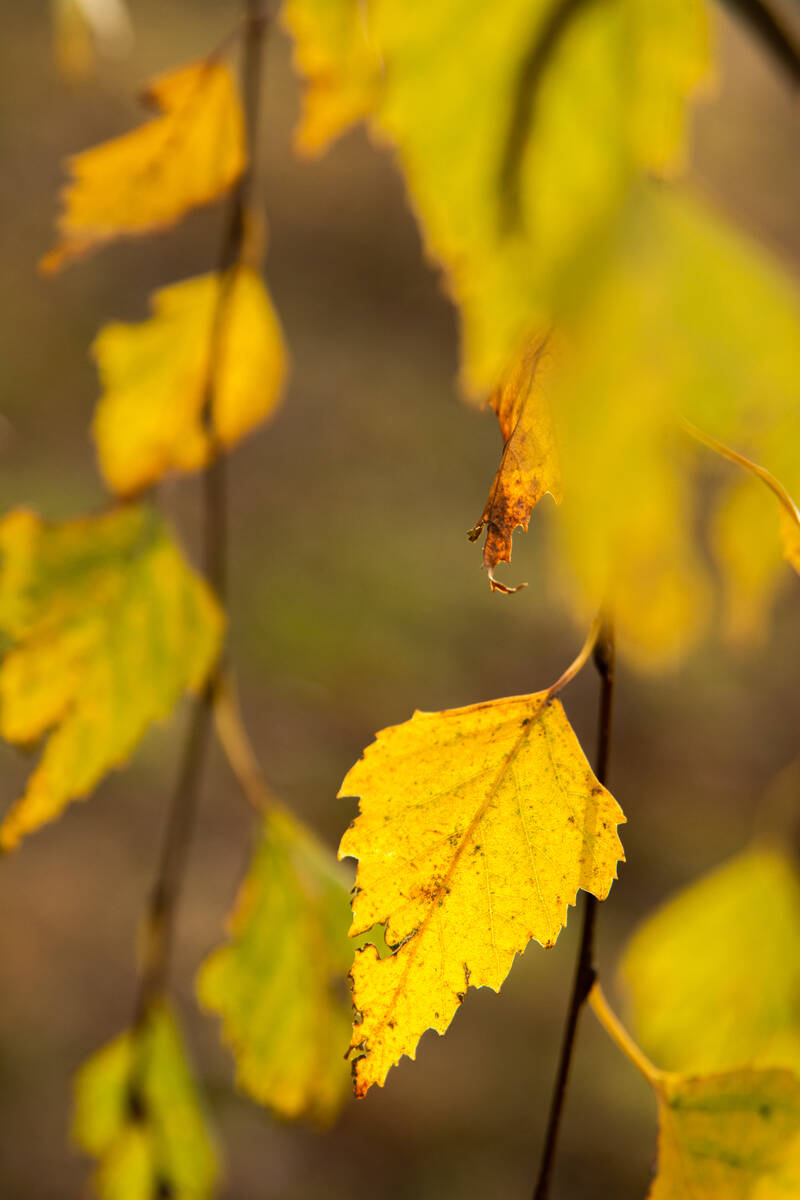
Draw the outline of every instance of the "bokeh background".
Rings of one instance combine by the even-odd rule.
[[[531,585],[515,597],[492,596],[465,532],[480,514],[501,446],[494,416],[467,408],[456,395],[457,331],[453,313],[424,254],[391,157],[356,130],[316,162],[294,159],[290,143],[299,95],[285,35],[276,31],[269,44],[264,110],[270,237],[268,276],[293,357],[291,387],[276,419],[237,451],[231,468],[231,642],[247,722],[272,786],[333,846],[353,815],[352,803],[335,800],[340,780],[377,728],[406,719],[414,707],[433,709],[546,687],[572,657],[584,635],[562,613],[541,554],[551,516],[544,509],[516,542],[512,576]],[[190,1042],[226,1156],[225,1200],[522,1197],[530,1193],[540,1148],[577,935],[575,916],[553,952],[532,945],[516,963],[501,995],[472,991],[445,1039],[425,1035],[415,1064],[406,1061],[363,1102],[349,1101],[336,1128],[322,1135],[279,1123],[235,1092],[216,1025],[195,1011],[193,971],[219,935],[247,857],[252,819],[217,751],[210,759],[180,914],[174,978]],[[238,19],[235,0],[132,0],[136,40],[125,60],[103,65],[83,84],[69,83],[55,71],[48,5],[5,0],[0,17],[0,264],[0,497],[4,509],[23,502],[59,519],[104,503],[87,430],[98,388],[86,347],[108,319],[141,320],[151,289],[214,266],[222,221],[216,210],[195,214],[169,235],[112,248],[50,280],[38,279],[34,263],[48,244],[63,155],[127,129],[138,120],[134,92],[148,76],[208,52]],[[131,764],[0,865],[0,1195],[5,1200],[71,1200],[84,1194],[87,1165],[68,1142],[69,1081],[80,1062],[129,1021],[134,990],[135,938],[174,775],[185,713],[150,734]],[[788,572],[771,629],[760,644],[734,647],[713,635],[683,667],[667,676],[638,676],[621,664],[611,784],[630,820],[623,833],[628,862],[601,913],[599,957],[611,994],[618,951],[639,919],[670,892],[734,852],[779,809],[773,780],[798,754],[800,585]],[[720,79],[694,120],[692,173],[700,190],[773,249],[791,269],[800,270],[800,112],[789,88],[738,27],[719,17]],[[643,1199],[655,1155],[655,1111],[650,1092],[587,1014],[581,1030],[554,1191],[555,1200]],[[190,550],[197,542],[198,489],[192,480],[165,484],[160,496]],[[592,746],[597,683],[588,668],[564,697],[584,744]],[[2,805],[13,801],[31,763],[5,746],[0,751]]]

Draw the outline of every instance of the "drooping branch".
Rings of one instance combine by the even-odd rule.
[[[219,259],[221,280],[210,331],[209,364],[203,406],[203,419],[211,449],[211,459],[202,476],[203,539],[202,572],[224,607],[227,589],[227,551],[228,531],[226,465],[223,450],[216,444],[212,415],[215,382],[225,315],[236,267],[245,255],[251,260],[257,218],[251,216],[258,173],[258,115],[260,107],[263,49],[268,20],[262,0],[246,0],[243,40],[242,86],[249,151],[248,168],[229,198]],[[142,1031],[152,1006],[166,990],[176,914],[195,817],[199,788],[212,722],[214,699],[224,661],[223,657],[192,706],[178,777],[168,812],[155,877],[143,919],[142,956],[134,1014],[134,1031]],[[135,1055],[129,1090],[131,1110],[143,1115],[144,1105],[139,1084],[141,1066]],[[264,240],[255,238],[260,249]]]
[[[594,895],[584,893],[581,935],[549,1114],[539,1172],[532,1200],[547,1200],[554,1163],[580,1015],[595,982],[594,942],[598,902]],[[600,678],[600,698],[598,720],[598,736],[595,772],[600,783],[607,785],[610,752],[615,674],[615,642],[613,628],[609,622],[600,628],[593,645],[593,659]]]
[[[800,87],[800,47],[783,24],[764,0],[723,0],[724,6],[731,10],[748,28],[752,35],[756,38],[795,87]]]

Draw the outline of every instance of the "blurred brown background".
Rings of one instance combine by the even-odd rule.
[[[546,513],[516,543],[512,577],[532,585],[512,599],[491,595],[466,532],[481,510],[501,445],[494,418],[463,407],[454,389],[457,347],[454,315],[427,265],[391,159],[355,131],[317,162],[296,161],[289,144],[299,99],[283,33],[270,41],[264,124],[271,241],[267,272],[294,359],[290,391],[275,421],[236,452],[232,468],[232,646],[248,725],[273,786],[334,846],[354,812],[335,797],[340,779],[379,727],[406,719],[414,707],[433,709],[547,686],[571,657],[584,636],[561,617],[541,564]],[[217,751],[207,773],[180,919],[175,979],[189,1038],[227,1157],[225,1200],[525,1197],[533,1183],[574,954],[577,920],[548,954],[533,944],[514,968],[501,996],[472,991],[446,1038],[424,1037],[416,1064],[406,1061],[365,1102],[349,1102],[337,1127],[323,1136],[278,1123],[232,1090],[230,1061],[219,1047],[217,1025],[198,1015],[191,994],[194,968],[219,935],[248,851],[250,816]],[[97,387],[86,349],[102,322],[144,317],[149,290],[213,266],[221,214],[197,213],[168,235],[107,250],[50,281],[37,278],[35,260],[48,244],[63,156],[136,123],[135,90],[148,76],[209,51],[238,19],[235,0],[133,0],[136,42],[128,58],[71,87],[54,71],[48,6],[5,0],[0,18],[0,162],[3,318],[0,322],[0,495],[4,508],[24,502],[57,519],[100,505],[103,497],[87,432]],[[182,717],[150,734],[131,766],[37,835],[0,867],[0,1196],[5,1200],[70,1200],[83,1194],[86,1166],[67,1143],[70,1078],[81,1061],[129,1020],[134,986],[134,940],[180,748]],[[773,777],[797,755],[800,588],[789,572],[768,640],[743,650],[712,639],[677,674],[650,678],[620,670],[612,784],[630,822],[623,832],[628,861],[600,916],[600,961],[610,981],[621,943],[640,917],[669,892],[741,847],[764,812],[759,801]],[[800,269],[800,114],[788,87],[739,29],[720,19],[721,87],[696,117],[692,168],[702,191]],[[581,1031],[554,1193],[556,1200],[645,1197],[655,1150],[654,1103],[646,1088],[588,1015]],[[162,499],[191,548],[196,540],[197,484],[184,480],[163,487]],[[564,697],[580,737],[592,746],[596,684],[588,668]],[[22,754],[1,748],[3,806],[15,797],[30,765]]]

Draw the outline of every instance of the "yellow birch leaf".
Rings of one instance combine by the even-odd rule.
[[[352,937],[384,922],[391,955],[381,958],[372,944],[357,952],[351,974],[357,1015],[351,1045],[358,1096],[384,1081],[388,1070],[405,1054],[413,1059],[419,1038],[430,1027],[443,1034],[470,986],[499,990],[515,958],[533,938],[545,946],[553,946],[581,887],[605,899],[623,854],[616,827],[625,819],[614,798],[597,782],[559,703],[544,692],[435,713],[416,713],[409,722],[383,730],[345,778],[339,796],[360,796],[360,814],[342,839],[339,854],[360,860],[353,900]]]
[[[277,808],[266,814],[258,845],[230,919],[230,942],[213,952],[200,969],[196,988],[201,1005],[221,1016],[223,1036],[234,1052],[238,1085],[258,1102],[267,1105],[276,1115],[288,1119],[305,1117],[322,1126],[331,1122],[346,1096],[350,1075],[344,1058],[351,1022],[350,1005],[342,984],[349,962],[347,884],[336,861],[311,833],[285,811]]]
[[[0,827],[0,848],[11,849],[28,833],[58,816],[70,800],[85,797],[109,769],[126,761],[151,723],[168,715],[185,689],[199,691],[217,657],[223,625],[222,614],[206,585],[190,568],[159,517],[146,507],[126,507],[101,515],[49,526],[25,509],[12,512],[0,524],[0,629],[8,645],[0,667],[0,734],[9,741],[29,746],[51,731],[22,798],[11,807]]]
[[[303,153],[317,153],[354,122],[368,115],[374,104],[380,80],[381,67],[380,58],[372,44],[368,28],[367,0],[286,0],[281,11],[282,21],[294,39],[294,65],[307,81],[300,123],[295,134],[295,146]]]
[[[676,1070],[704,1071],[751,1065],[800,1067],[800,885],[795,868],[782,852],[761,847],[741,854],[676,895],[638,928],[625,953],[621,970],[632,999],[634,1030],[645,1051],[661,1066]]]
[[[683,157],[684,100],[708,70],[707,9],[695,0],[618,0],[613,4],[577,4],[532,80],[529,70],[557,10],[551,0],[501,0],[489,6],[465,0],[431,0],[409,20],[405,0],[381,0],[357,6],[352,0],[289,0],[290,26],[296,37],[296,64],[311,78],[305,129],[313,124],[316,137],[340,127],[339,112],[348,102],[347,66],[353,54],[356,7],[384,71],[372,101],[371,129],[395,146],[429,254],[443,265],[453,297],[461,311],[464,345],[463,377],[469,391],[480,394],[494,386],[522,339],[549,322],[564,300],[583,290],[596,268],[596,259],[642,170],[671,171]],[[507,148],[519,111],[524,115],[513,168],[519,221],[508,220]],[[526,77],[533,87],[520,97]]]
[[[647,1200],[792,1200],[800,1194],[800,1079],[790,1071],[748,1069],[704,1077],[662,1076],[656,1089],[659,1103],[658,1173]]]
[[[153,1008],[142,1030],[134,1036],[130,1031],[116,1037],[82,1066],[74,1081],[73,1137],[81,1148],[99,1162],[93,1179],[95,1194],[102,1200],[145,1200],[149,1197],[167,1195],[174,1200],[204,1200],[212,1194],[218,1173],[217,1157],[172,1011],[163,1005]]]
[[[168,470],[195,471],[207,462],[211,449],[203,420],[203,409],[210,395],[213,433],[222,446],[230,447],[273,412],[278,402],[286,373],[285,351],[279,323],[260,275],[247,266],[238,266],[229,277],[211,273],[165,287],[151,297],[153,316],[141,324],[112,323],[101,330],[92,347],[104,389],[92,423],[102,472],[109,486],[120,495],[129,495],[160,479]]]
[[[558,504],[561,500],[561,486],[555,437],[547,390],[548,377],[552,369],[553,337],[546,335],[526,345],[488,401],[497,415],[504,443],[501,460],[481,518],[468,535],[474,542],[486,527],[483,560],[493,591],[507,592],[519,589],[506,587],[495,579],[494,570],[500,562],[510,562],[513,533],[517,527],[527,530],[531,512],[542,496],[549,493]]]
[[[191,208],[212,202],[235,182],[245,168],[246,152],[243,116],[231,73],[225,64],[212,60],[193,63],[153,80],[145,94],[144,101],[162,114],[137,129],[71,157],[68,162],[72,180],[63,191],[63,208],[57,220],[59,239],[53,249],[41,259],[40,270],[49,273],[61,269],[67,262],[119,237],[141,235],[173,225]]]

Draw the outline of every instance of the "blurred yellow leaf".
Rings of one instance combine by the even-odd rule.
[[[800,1068],[800,881],[793,865],[783,853],[769,849],[756,849],[743,853],[679,893],[639,927],[626,950],[621,971],[632,996],[634,1030],[645,1051],[665,1068],[700,1072],[754,1064]]]
[[[84,1152],[99,1161],[93,1185],[100,1200],[149,1200],[154,1196],[168,1196],[175,1200],[203,1200],[211,1195],[218,1172],[217,1158],[173,1014],[164,1006],[153,1007],[140,1033],[125,1032],[106,1045],[82,1066],[75,1079],[73,1136]]]
[[[793,286],[766,256],[689,196],[662,191],[640,193],[589,297],[561,326],[559,353],[543,382],[554,424],[564,501],[553,523],[557,570],[566,577],[567,595],[583,623],[603,605],[613,611],[622,652],[643,666],[656,666],[679,659],[705,631],[711,607],[711,578],[696,543],[697,461],[702,453],[682,427],[682,418],[752,453],[791,489],[800,483],[800,443],[796,429],[800,400],[800,302]],[[737,531],[742,543],[732,552],[736,518],[723,514],[728,501],[738,508],[738,480],[733,475],[716,500],[715,528],[725,527],[725,537],[715,537],[730,625],[753,625],[781,578],[780,551],[772,535],[773,551],[751,547],[748,527]],[[537,449],[552,461],[549,431]],[[744,573],[739,562],[750,554]]]
[[[561,486],[555,435],[548,397],[547,381],[552,370],[553,338],[547,334],[527,345],[489,398],[489,403],[496,413],[504,441],[502,457],[481,518],[468,535],[474,542],[486,527],[483,559],[493,591],[513,591],[495,579],[494,571],[499,562],[510,562],[513,533],[518,526],[527,531],[531,511],[543,495],[550,493],[558,504],[561,500]]]
[[[372,45],[368,29],[367,0],[286,0],[281,11],[282,20],[294,39],[294,64],[308,82],[301,119],[295,138],[298,149],[306,153],[317,152],[352,123],[368,115],[375,101],[381,70],[380,58]]]
[[[223,446],[230,446],[272,413],[278,401],[286,372],[284,344],[278,320],[259,274],[247,266],[237,266],[230,276],[207,274],[163,288],[152,296],[153,317],[141,324],[112,324],[103,328],[92,346],[104,390],[92,424],[102,470],[110,487],[119,494],[130,494],[156,481],[169,470],[193,471],[206,464],[211,448],[203,419],[204,406],[209,402],[214,435]]]
[[[792,1200],[800,1194],[800,1080],[790,1071],[743,1070],[706,1077],[664,1076],[657,1088],[660,1124],[657,1174],[648,1200]]]
[[[558,36],[547,41],[556,8],[551,0],[503,0],[488,6],[465,0],[430,0],[410,22],[404,0],[381,0],[367,5],[348,0],[290,0],[283,12],[296,38],[296,63],[311,80],[300,137],[316,144],[365,108],[376,59],[384,70],[372,97],[372,128],[396,147],[428,250],[446,269],[451,292],[461,311],[464,336],[464,378],[469,390],[480,393],[494,386],[522,338],[551,319],[553,312],[593,275],[598,250],[618,220],[631,186],[642,170],[671,172],[683,155],[684,100],[707,71],[708,35],[705,5],[692,0],[621,0],[617,3],[574,5]],[[520,221],[508,222],[507,149],[514,125],[522,131],[513,171]],[[353,103],[349,66],[356,58],[357,100]],[[370,52],[360,49],[358,21]],[[537,55],[545,43],[551,51],[540,61]]]
[[[0,629],[8,646],[0,667],[0,734],[9,741],[28,745],[52,731],[22,798],[9,810],[0,828],[0,846],[11,849],[26,834],[59,815],[69,801],[86,796],[108,770],[126,761],[152,721],[168,716],[184,689],[199,690],[213,665],[220,645],[223,618],[207,586],[189,567],[160,518],[146,507],[129,507],[84,519],[48,526],[30,511],[17,510],[0,522]]]
[[[715,555],[724,566],[722,577],[722,612],[724,632],[735,642],[756,642],[765,634],[772,599],[786,573],[781,549],[779,524],[776,520],[775,502],[756,480],[744,479],[729,487],[723,504],[716,507],[710,530],[712,547]]]
[[[343,985],[351,953],[347,938],[349,910],[347,884],[336,861],[311,833],[284,810],[273,808],[265,817],[260,839],[230,919],[230,940],[202,964],[196,986],[201,1005],[221,1015],[224,1039],[231,1045],[236,1061],[238,1085],[283,1118],[306,1117],[319,1124],[330,1123],[345,1097],[350,1074],[344,1059],[351,1023],[351,1007]]]
[[[162,114],[133,131],[71,157],[67,162],[73,179],[63,192],[63,209],[57,220],[59,239],[55,247],[41,260],[40,267],[45,272],[57,271],[69,261],[119,237],[142,235],[174,224],[189,209],[213,201],[236,181],[245,167],[246,151],[242,111],[231,74],[225,64],[212,60],[194,63],[153,80],[143,99]]]
[[[373,1083],[382,1085],[389,1069],[405,1054],[413,1059],[420,1036],[430,1027],[443,1034],[469,986],[500,989],[514,958],[533,938],[546,947],[554,944],[580,887],[604,899],[624,854],[615,827],[625,819],[614,798],[596,781],[559,702],[544,692],[435,713],[415,713],[411,721],[382,731],[343,781],[339,796],[360,796],[360,815],[341,840],[340,855],[359,859],[351,936],[385,923],[390,955],[381,959],[373,944],[357,952],[352,972],[357,1019],[351,1042],[358,1095],[363,1095]]]
[[[54,54],[56,65],[61,75],[68,80],[75,81],[83,80],[91,73],[94,63],[94,49],[91,28],[85,13],[78,0],[52,0]]]

